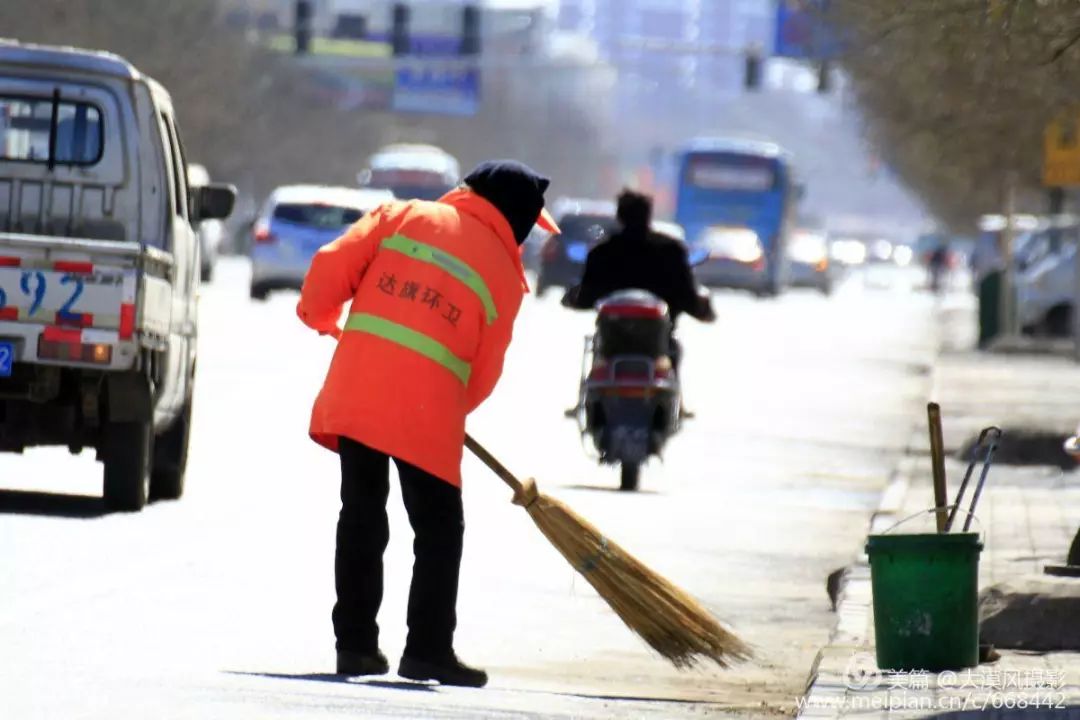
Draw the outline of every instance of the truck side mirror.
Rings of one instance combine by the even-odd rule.
[[[195,222],[214,219],[223,220],[229,217],[232,212],[236,199],[237,191],[234,185],[219,183],[212,183],[192,189],[192,217]]]

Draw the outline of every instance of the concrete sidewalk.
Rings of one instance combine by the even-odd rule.
[[[870,571],[864,554],[848,572],[840,594],[837,626],[811,672],[807,694],[800,703],[799,717],[914,718],[994,711],[1004,717],[1041,715],[1080,718],[1080,652],[1038,653],[1002,650],[1000,659],[960,673],[880,673],[875,662]],[[955,348],[968,347],[973,321],[970,310],[945,317],[948,343],[935,370],[933,399],[942,404],[950,496],[954,496],[967,464],[956,461],[961,449],[985,426],[998,425],[1008,430],[1035,429],[1069,435],[1080,418],[1080,367],[1064,358],[973,353]],[[1062,564],[1080,522],[1080,473],[1051,466],[1011,466],[995,462],[976,512],[985,545],[980,562],[980,590],[1001,583],[1061,583],[1080,589],[1080,579],[1052,579],[1042,573],[1045,564]],[[874,518],[870,532],[879,533],[903,521],[907,532],[933,531],[933,515],[923,512],[934,505],[925,420],[917,424],[912,440],[913,452],[901,465]]]

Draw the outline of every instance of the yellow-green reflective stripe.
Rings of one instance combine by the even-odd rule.
[[[381,247],[390,250],[398,252],[423,262],[435,265],[454,276],[468,287],[477,295],[484,307],[488,325],[492,324],[498,316],[493,298],[481,275],[464,262],[443,250],[401,235],[394,235],[382,241]]]
[[[352,313],[345,324],[345,330],[365,332],[398,344],[428,358],[445,367],[467,385],[471,372],[471,365],[457,356],[446,346],[429,336],[392,321],[366,313]]]

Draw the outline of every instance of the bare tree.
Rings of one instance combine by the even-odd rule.
[[[847,45],[844,61],[869,124],[869,132],[885,158],[936,213],[949,223],[969,226],[978,214],[999,209],[1002,190],[1009,176],[1016,179],[1023,204],[1035,210],[1041,178],[1042,132],[1049,121],[1075,103],[1074,93],[1080,79],[1080,4],[1072,0],[927,0],[833,0],[831,13]]]
[[[162,82],[173,96],[190,158],[208,165],[216,176],[250,179],[258,192],[290,174],[316,179],[324,161],[333,175],[334,162],[353,152],[364,153],[364,137],[373,146],[382,140],[379,130],[386,120],[355,115],[345,116],[314,103],[306,91],[306,77],[286,63],[248,43],[222,26],[216,0],[139,0],[10,0],[0,4],[0,26],[4,34],[22,41],[105,49],[125,57],[147,74]]]
[[[104,49],[123,56],[167,87],[173,96],[190,158],[208,165],[214,176],[238,182],[256,197],[283,182],[353,183],[367,156],[380,146],[393,141],[423,141],[437,143],[469,163],[491,156],[516,156],[557,177],[565,193],[594,191],[596,167],[601,156],[600,128],[571,101],[562,102],[557,113],[541,112],[527,98],[541,68],[522,61],[485,75],[483,101],[476,117],[462,118],[398,114],[370,109],[342,110],[315,94],[311,75],[289,56],[269,53],[224,26],[218,0],[5,0],[0,3],[0,34],[23,41]]]

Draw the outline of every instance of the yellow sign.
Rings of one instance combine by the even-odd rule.
[[[1049,187],[1080,186],[1080,117],[1073,116],[1058,119],[1048,125],[1044,132],[1043,185]]]

